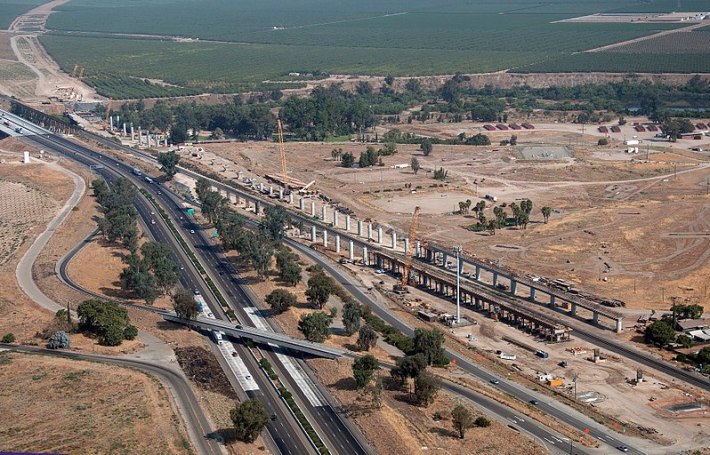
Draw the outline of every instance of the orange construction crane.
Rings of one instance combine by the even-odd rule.
[[[416,238],[418,227],[420,211],[420,207],[416,206],[414,211],[408,235],[408,240],[409,246],[405,252],[405,257],[401,281],[398,285],[395,285],[394,291],[400,293],[407,292],[407,287],[409,280],[409,273],[413,260],[413,251],[416,247]]]
[[[283,130],[281,120],[277,120],[279,149],[280,156],[281,174],[282,178],[287,179],[287,172],[285,150],[283,136]]]

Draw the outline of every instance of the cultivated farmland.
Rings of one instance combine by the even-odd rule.
[[[689,10],[699,6],[697,1],[614,1],[582,2],[563,0],[544,4],[531,0],[505,0],[493,2],[453,0],[445,3],[420,0],[367,0],[360,2],[313,0],[245,0],[241,1],[213,0],[198,3],[186,0],[146,0],[138,9],[132,1],[73,0],[59,7],[46,24],[54,33],[40,38],[47,49],[66,71],[81,63],[86,68],[85,79],[103,94],[116,98],[177,95],[201,92],[231,92],[249,89],[266,80],[299,80],[288,73],[315,73],[414,76],[449,74],[456,72],[477,73],[532,67],[565,59],[574,53],[679,27],[679,24],[618,24],[558,23],[564,19],[593,13],[651,8],[655,11]],[[158,84],[147,84],[143,78],[158,79]]]
[[[591,71],[596,72],[625,73],[635,72],[692,73],[710,73],[710,53],[679,53],[675,54],[649,53],[625,53],[608,51],[607,52],[581,53],[520,68],[516,72],[542,73],[587,72]]]
[[[0,3],[0,29],[7,29],[15,18],[37,6],[46,2],[43,0],[2,0]]]

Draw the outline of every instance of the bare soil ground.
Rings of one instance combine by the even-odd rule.
[[[305,182],[315,179],[317,188],[328,197],[354,210],[359,219],[369,218],[383,225],[407,232],[415,205],[422,208],[419,231],[423,237],[443,243],[461,242],[470,253],[524,273],[569,279],[583,290],[626,301],[629,308],[668,309],[670,294],[702,301],[707,297],[704,283],[710,274],[708,256],[707,182],[710,172],[708,156],[687,150],[697,141],[655,142],[652,133],[636,133],[645,141],[640,154],[624,154],[621,138],[612,138],[612,145],[605,147],[592,146],[603,134],[588,126],[583,136],[580,124],[536,124],[536,130],[517,132],[520,147],[566,146],[573,157],[554,160],[524,160],[516,147],[435,146],[433,155],[424,157],[416,146],[400,145],[398,154],[384,158],[385,167],[366,169],[343,169],[329,157],[333,147],[359,155],[366,145],[350,143],[287,143],[287,162],[293,176]],[[206,169],[228,176],[241,169],[246,177],[278,172],[277,148],[271,143],[206,144],[204,158],[191,160]],[[470,199],[476,204],[487,192],[498,196],[498,204],[515,202],[529,197],[535,205],[527,230],[499,229],[494,236],[470,232],[464,228],[476,221],[473,215],[458,215],[458,202]],[[452,137],[460,133],[477,134],[476,125],[427,123],[423,125],[399,125],[403,131]],[[394,164],[407,164],[416,156],[422,167],[417,176],[407,169],[392,169]],[[449,172],[446,183],[432,180],[430,172],[442,166]],[[543,224],[539,209],[546,204],[555,210],[548,224]],[[510,137],[510,131],[493,134],[492,141]],[[620,135],[633,136],[630,125]],[[648,161],[642,150],[648,144]],[[223,164],[231,165],[229,171],[223,172]],[[416,194],[404,186],[410,183]],[[486,216],[492,216],[489,202]],[[322,201],[316,201],[318,214]]]
[[[171,406],[167,392],[156,379],[137,371],[103,364],[13,353],[3,355],[4,368],[0,368],[0,380],[4,385],[0,394],[0,409],[6,423],[0,433],[0,446],[11,451],[41,451],[77,454],[98,454],[105,453],[128,454],[189,453],[186,432]]]
[[[421,453],[435,449],[441,453],[454,454],[468,453],[487,454],[497,454],[544,453],[544,450],[533,443],[526,437],[512,431],[498,421],[493,421],[491,427],[471,429],[462,441],[451,425],[450,411],[456,404],[460,403],[460,399],[445,392],[439,392],[434,404],[427,408],[421,408],[411,403],[408,393],[393,386],[385,388],[382,395],[383,406],[379,409],[373,404],[371,396],[367,391],[356,390],[352,374],[352,361],[343,359],[336,362],[319,359],[308,361],[314,368],[319,378],[344,406],[346,413],[353,418],[378,453],[397,454]],[[467,405],[476,416],[484,415],[472,405]],[[437,413],[444,417],[437,422],[432,417]],[[383,376],[385,384],[391,385],[389,378]]]

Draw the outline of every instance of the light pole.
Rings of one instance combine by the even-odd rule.
[[[461,323],[460,316],[460,280],[461,260],[460,255],[463,248],[459,245],[453,245],[453,251],[456,255],[457,260],[456,261],[456,306],[457,310],[456,315],[456,323],[457,325]]]

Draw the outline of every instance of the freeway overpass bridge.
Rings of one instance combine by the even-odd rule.
[[[249,339],[257,343],[270,344],[324,358],[331,359],[335,359],[344,355],[345,351],[340,349],[278,333],[263,330],[250,327],[235,325],[225,321],[207,318],[199,316],[196,319],[189,321],[189,326],[198,327],[205,330],[220,331],[233,338],[244,338]],[[171,312],[166,312],[162,313],[163,319],[172,322],[182,324],[188,324],[186,320],[177,316]]]

